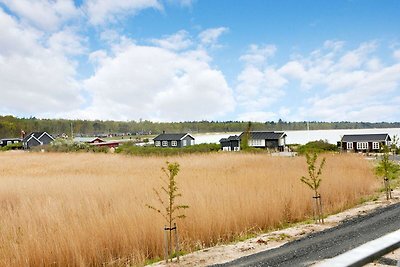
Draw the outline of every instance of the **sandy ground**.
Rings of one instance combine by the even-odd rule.
[[[178,264],[175,258],[173,263],[169,263],[168,266],[205,266],[215,264],[228,262],[244,256],[271,249],[281,246],[286,243],[300,238],[308,234],[336,226],[343,220],[359,215],[363,215],[377,208],[400,202],[400,189],[395,189],[392,193],[394,199],[387,201],[383,193],[376,201],[371,201],[364,203],[346,211],[326,217],[324,225],[318,224],[302,224],[289,228],[277,231],[261,234],[257,237],[233,244],[224,245],[208,248],[189,254],[180,257],[180,261]],[[400,249],[399,249],[366,266],[396,266],[398,258],[400,260]],[[167,266],[164,262],[158,262],[150,266]]]

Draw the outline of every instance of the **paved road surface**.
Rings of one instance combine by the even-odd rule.
[[[262,252],[238,259],[224,264],[214,265],[215,266],[308,266],[321,260],[334,257],[369,241],[373,240],[393,231],[400,229],[400,202],[384,208],[381,208],[367,215],[350,219],[335,227],[316,233],[314,233],[298,240],[290,242],[278,248]]]

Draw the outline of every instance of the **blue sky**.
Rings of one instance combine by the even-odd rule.
[[[323,121],[400,121],[400,1],[394,0],[303,1],[163,0],[0,0],[0,114],[23,117],[93,119],[173,121],[194,120],[237,120],[268,121],[282,119],[288,121],[312,120]]]

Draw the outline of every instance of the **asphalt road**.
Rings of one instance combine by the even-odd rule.
[[[262,252],[248,256],[223,264],[213,265],[216,266],[308,266],[316,262],[336,256],[361,245],[367,242],[378,238],[386,234],[394,231],[400,229],[400,202],[377,210],[364,216],[360,216],[346,221],[335,227],[316,233],[311,234],[298,240],[290,242],[278,248]]]

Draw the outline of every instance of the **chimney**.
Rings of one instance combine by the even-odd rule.
[[[25,133],[21,128],[21,139],[24,139],[25,135]]]

